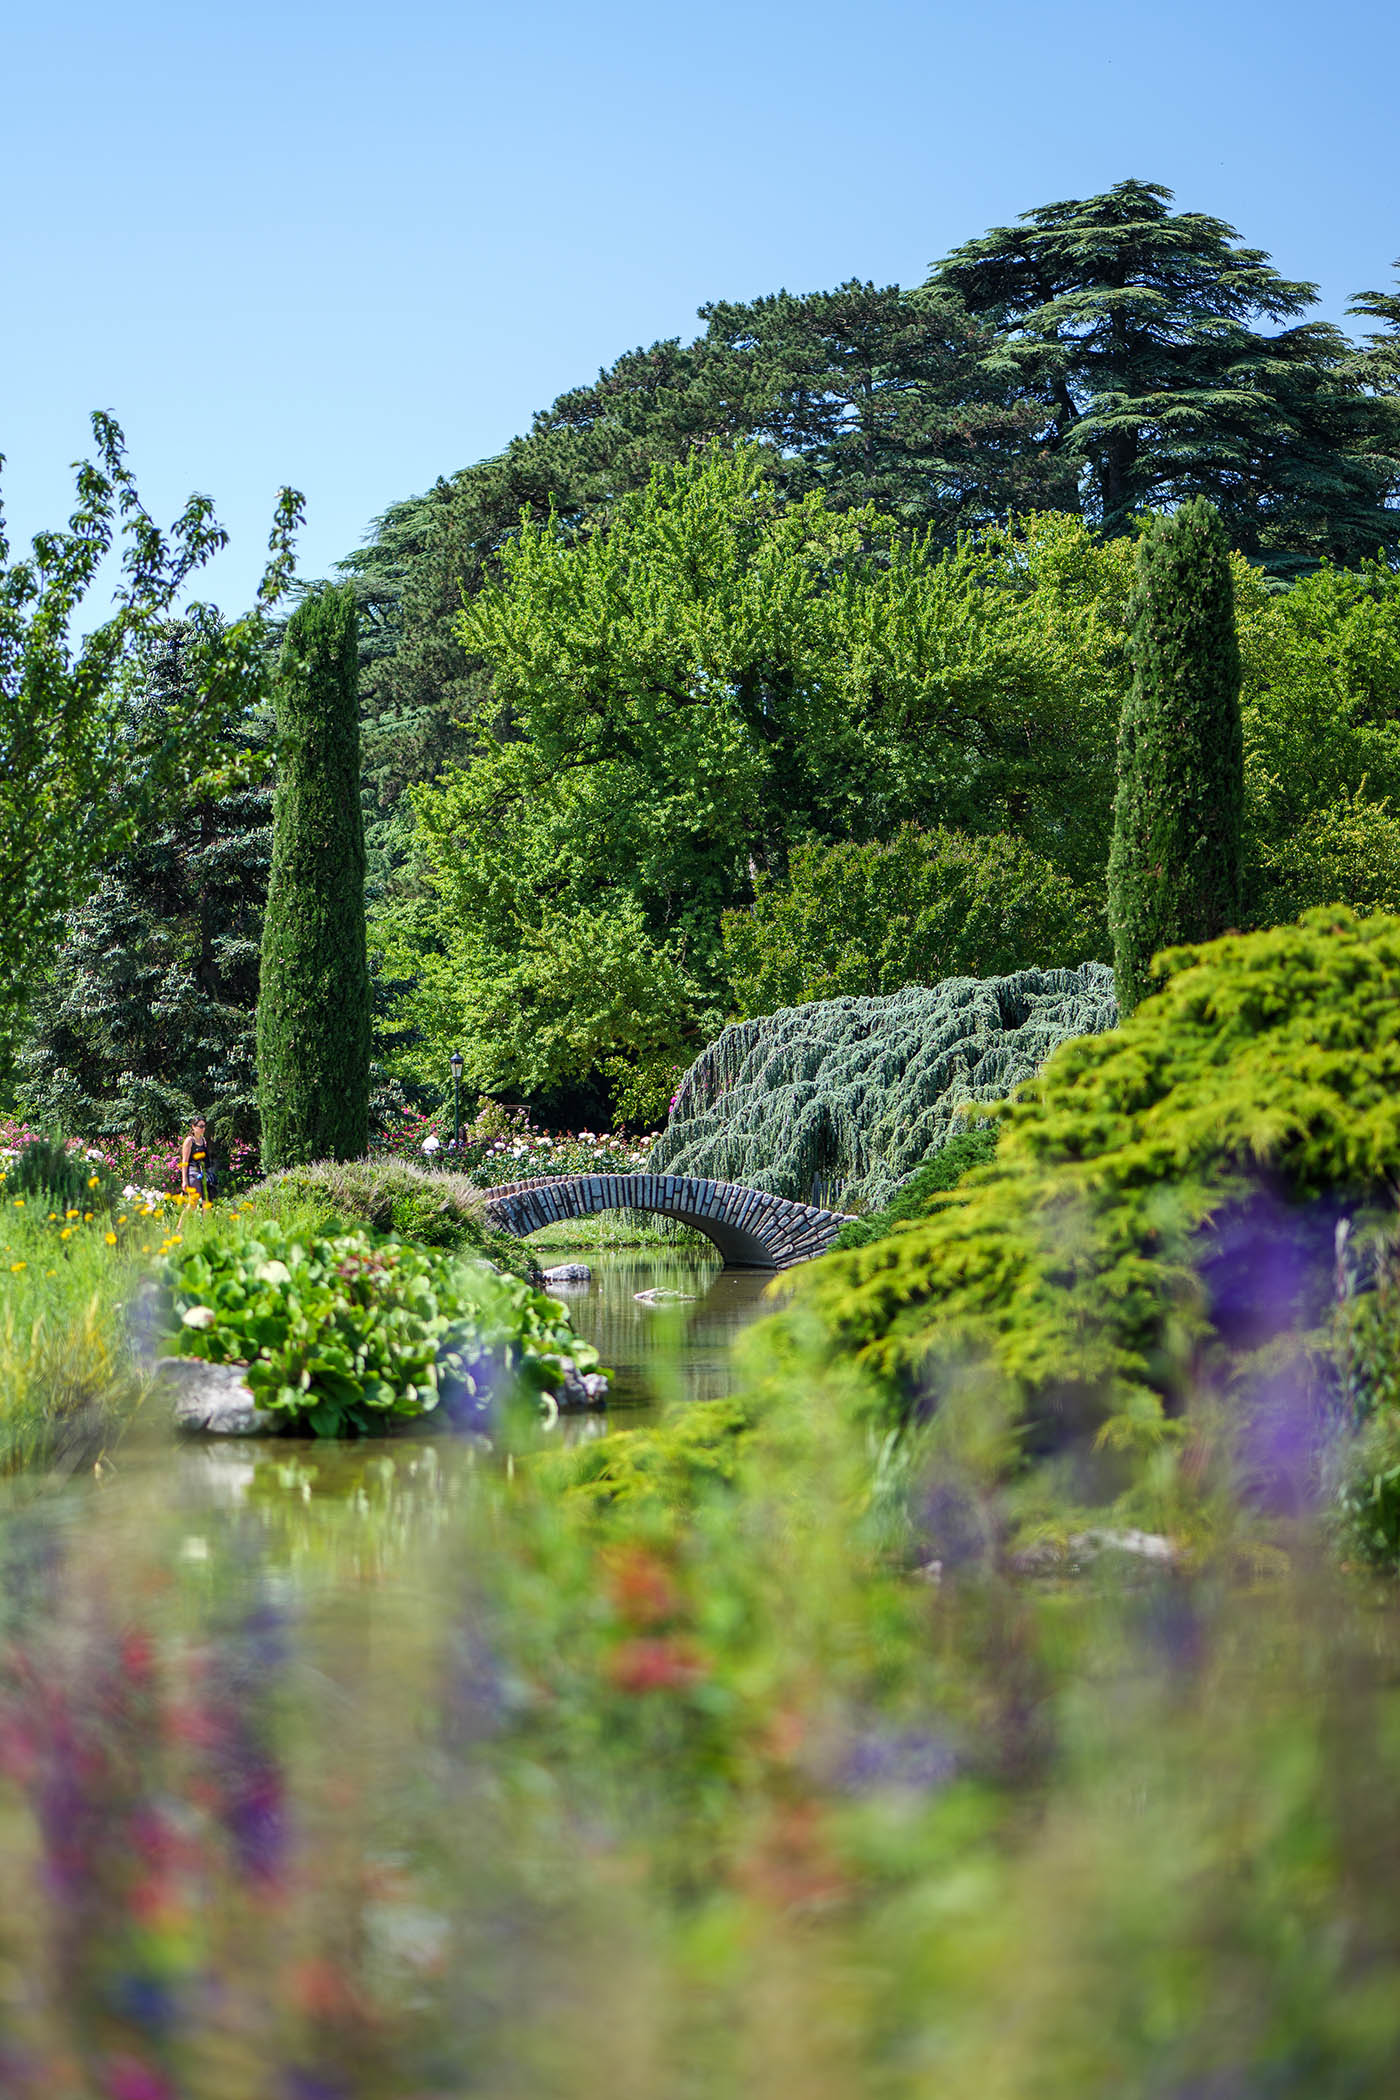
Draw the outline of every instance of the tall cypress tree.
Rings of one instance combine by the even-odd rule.
[[[352,586],[328,587],[302,604],[288,622],[277,687],[278,782],[274,804],[273,854],[263,937],[257,1040],[263,1164],[266,1170],[319,1158],[354,1158],[367,1149],[371,1000],[365,929],[365,847],[361,802],[355,594]]]
[[[1133,634],[1134,680],[1120,723],[1115,824],[1108,871],[1109,904],[1119,1005],[1127,1013],[1153,988],[1151,958],[1162,946],[1217,937],[1239,918],[1243,797],[1243,742],[1239,703],[1240,665],[1228,542],[1214,506],[1199,497],[1171,514],[1153,518],[1138,545]]]

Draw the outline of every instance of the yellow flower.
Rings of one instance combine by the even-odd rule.
[[[127,1222],[126,1214],[120,1214],[117,1220],[118,1225],[119,1224]]]
[[[117,1243],[117,1236],[115,1232],[109,1231],[104,1235],[105,1243],[114,1247]]]
[[[25,1207],[25,1199],[13,1199],[14,1207]]]
[[[92,1222],[95,1214],[91,1212],[83,1212],[83,1222]]]
[[[80,1213],[77,1208],[67,1210],[64,1214],[66,1218],[71,1219],[79,1217]]]
[[[16,1274],[21,1272],[26,1268],[27,1264],[23,1261],[15,1262],[10,1265],[11,1273]]]
[[[55,1213],[49,1213],[47,1222],[56,1222],[60,1214]]]
[[[72,1235],[73,1227],[66,1227],[61,1231],[59,1236],[60,1240],[65,1241]]]
[[[94,1188],[100,1186],[100,1176],[94,1175],[88,1178],[87,1187]]]

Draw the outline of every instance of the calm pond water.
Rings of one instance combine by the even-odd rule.
[[[605,1250],[572,1255],[541,1250],[539,1257],[544,1266],[576,1259],[592,1269],[591,1283],[550,1285],[549,1290],[568,1304],[575,1326],[599,1351],[605,1366],[613,1373],[609,1414],[635,1420],[635,1410],[671,1400],[703,1400],[721,1397],[730,1389],[730,1345],[741,1330],[774,1306],[766,1295],[771,1272],[722,1269],[718,1257],[698,1248]],[[678,1298],[658,1303],[643,1303],[636,1294],[652,1290],[675,1292]]]
[[[466,1439],[433,1433],[347,1447],[283,1440],[174,1442],[163,1410],[152,1407],[97,1467],[63,1482],[12,1481],[0,1495],[0,1886],[0,2100],[405,2100],[405,2096],[595,2091],[548,2057],[561,1984],[581,1947],[608,1944],[593,1915],[574,1915],[573,1833],[549,1766],[496,1748],[522,1695],[519,1659],[550,1624],[556,1600],[538,1595],[514,1528],[512,1466]],[[594,1281],[568,1293],[577,1324],[616,1375],[610,1415],[567,1419],[542,1445],[637,1422],[661,1400],[723,1394],[731,1338],[764,1309],[765,1275],[728,1272],[690,1249],[590,1253]],[[685,1302],[639,1303],[649,1288],[683,1293]]]

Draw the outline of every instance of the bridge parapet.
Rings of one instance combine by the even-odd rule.
[[[843,1214],[795,1202],[737,1184],[688,1177],[644,1174],[540,1177],[495,1188],[487,1193],[486,1216],[497,1228],[522,1237],[546,1226],[608,1210],[632,1209],[675,1218],[708,1236],[727,1265],[782,1270],[826,1252],[845,1218]]]

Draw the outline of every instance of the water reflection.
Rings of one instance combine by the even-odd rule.
[[[609,1411],[629,1413],[664,1402],[721,1398],[731,1385],[729,1346],[742,1329],[773,1306],[765,1294],[773,1278],[771,1272],[722,1268],[717,1257],[696,1248],[592,1251],[582,1256],[592,1271],[591,1283],[556,1287],[581,1334],[595,1345],[613,1374]],[[684,1302],[639,1303],[637,1293],[650,1290],[680,1293]]]

